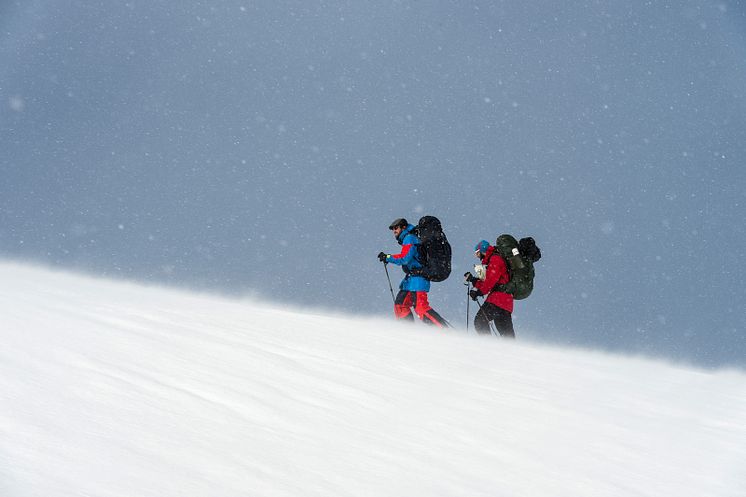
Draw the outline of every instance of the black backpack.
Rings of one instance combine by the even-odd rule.
[[[419,221],[417,226],[414,231],[421,243],[418,247],[419,253],[419,261],[423,267],[413,269],[410,274],[424,277],[430,281],[436,282],[440,282],[446,279],[450,275],[452,250],[439,220],[435,217],[431,216],[424,216]]]
[[[540,249],[536,245],[534,239],[530,237],[523,238],[518,242],[512,235],[504,234],[497,238],[495,245],[497,253],[505,259],[510,275],[509,283],[495,286],[492,290],[511,294],[516,301],[527,298],[532,292],[535,273],[534,265],[541,257]]]

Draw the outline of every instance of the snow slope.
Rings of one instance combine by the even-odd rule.
[[[49,496],[220,496],[594,496],[746,496],[746,373],[739,371],[705,371],[646,360],[466,335],[462,329],[445,333],[423,327],[278,309],[255,303],[97,279],[11,263],[0,263],[0,495],[4,497]]]

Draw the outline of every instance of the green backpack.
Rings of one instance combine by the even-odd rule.
[[[535,273],[534,263],[541,258],[541,253],[532,237],[523,238],[519,241],[509,234],[502,234],[497,239],[495,245],[496,251],[505,261],[511,278],[508,283],[495,286],[492,291],[497,291],[511,294],[515,300],[521,300],[527,298],[532,292]]]

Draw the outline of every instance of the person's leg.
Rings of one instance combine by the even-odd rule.
[[[494,306],[495,310],[492,316],[492,318],[501,337],[510,338],[515,338],[514,328],[512,321],[512,314],[506,310],[496,306]]]
[[[429,305],[427,292],[421,291],[417,291],[415,298],[415,311],[421,320],[425,323],[435,325],[439,327],[443,327],[447,326],[447,322]]]
[[[474,327],[478,334],[492,334],[489,324],[491,319],[488,311],[492,305],[492,304],[485,303],[485,304],[481,306],[477,313],[474,319]]]
[[[395,316],[397,319],[401,319],[413,321],[414,317],[411,311],[411,307],[413,306],[413,301],[412,292],[400,290],[396,297],[394,307]]]

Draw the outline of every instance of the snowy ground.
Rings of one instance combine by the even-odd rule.
[[[259,304],[96,279],[0,262],[0,497],[105,496],[137,497],[324,496],[593,496],[743,497],[746,493],[746,374],[741,371],[705,371],[651,361],[466,335],[463,330],[445,333],[423,327],[273,309]]]

